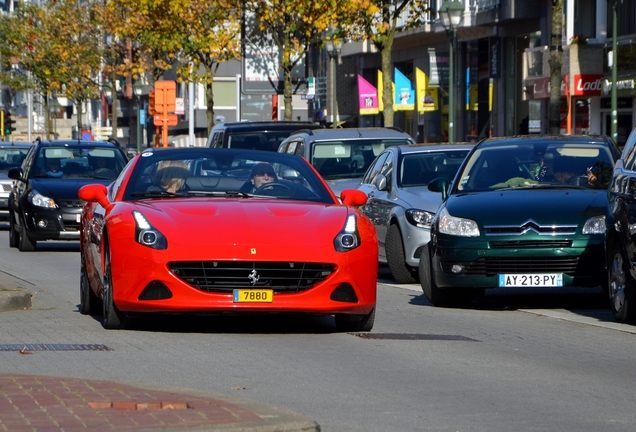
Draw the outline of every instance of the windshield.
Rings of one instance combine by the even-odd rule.
[[[325,179],[346,178],[353,178],[362,177],[367,168],[384,149],[388,147],[402,145],[408,145],[412,142],[407,139],[358,139],[354,140],[340,140],[317,142],[313,144],[312,151],[310,157],[310,162]]]
[[[264,197],[271,197],[322,202],[333,204],[333,199],[319,177],[311,169],[304,159],[275,152],[258,152],[234,151],[227,149],[191,149],[179,151],[147,151],[142,154],[134,169],[124,195],[125,200],[156,198],[215,196]]]
[[[463,150],[426,152],[409,154],[404,155],[400,168],[398,182],[403,187],[425,186],[432,180],[436,178],[443,177],[450,181],[454,178],[461,164],[468,153],[469,149]]]
[[[0,148],[0,173],[6,174],[10,168],[15,168],[20,167],[29,150],[29,147],[12,147],[10,148]]]
[[[112,148],[86,147],[76,147],[62,146],[60,147],[43,147],[38,153],[33,176],[41,178],[84,178],[107,179],[115,179],[127,163],[122,153]]]
[[[535,143],[525,143],[491,146],[484,146],[473,153],[463,169],[457,191],[466,191],[529,187],[580,187],[594,189],[607,189],[614,164],[609,147],[601,143],[548,143],[539,141]]]

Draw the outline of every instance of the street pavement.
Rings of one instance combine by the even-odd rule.
[[[226,431],[256,432],[320,431],[319,425],[311,419],[287,409],[229,395],[153,384],[118,381],[109,381],[86,378],[4,373],[0,373],[0,431],[72,431],[88,429],[92,431]],[[65,313],[55,303],[55,298],[42,291],[35,294],[17,279],[6,273],[0,272],[0,312],[19,315],[21,310],[35,308],[57,314]],[[80,350],[108,350],[108,346],[98,345],[70,344],[0,344],[0,351],[14,351],[16,355],[31,355],[41,351]]]

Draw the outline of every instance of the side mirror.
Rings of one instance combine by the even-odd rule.
[[[78,193],[79,198],[84,201],[89,202],[97,202],[106,209],[109,209],[113,204],[108,200],[107,195],[107,186],[100,184],[89,184],[81,187]]]
[[[23,180],[23,173],[21,168],[12,168],[8,171],[7,175],[10,179],[19,180]]]
[[[387,189],[387,181],[386,176],[382,174],[378,174],[375,179],[374,184],[378,191],[383,191]]]
[[[448,192],[449,182],[446,178],[441,177],[434,179],[428,183],[428,187],[429,191],[434,192],[438,192],[442,194],[442,201],[445,201],[448,196]]]
[[[367,201],[367,195],[360,190],[354,189],[346,189],[341,192],[340,198],[342,202],[345,206],[360,206],[364,205]]]

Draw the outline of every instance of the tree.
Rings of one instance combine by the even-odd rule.
[[[120,39],[130,39],[137,47],[138,56],[130,61],[127,69],[117,69],[117,73],[130,73],[135,79],[147,71],[151,72],[153,82],[161,78],[165,71],[176,66],[178,79],[202,83],[206,86],[208,131],[213,127],[214,111],[213,80],[220,63],[238,58],[240,54],[239,45],[240,23],[238,18],[239,8],[233,1],[219,0],[161,0],[157,1],[145,0],[108,0],[105,6],[104,21],[116,21],[109,27],[114,36]]]
[[[48,138],[51,134],[50,125],[49,102],[51,96],[57,92],[61,92],[78,106],[78,131],[81,126],[81,106],[82,102],[95,96],[100,89],[97,80],[101,59],[96,23],[93,18],[93,4],[87,1],[80,6],[75,2],[68,0],[47,0],[40,6],[32,2],[20,2],[12,15],[0,15],[0,31],[4,37],[4,43],[0,45],[0,52],[5,68],[0,75],[0,80],[15,90],[32,90],[40,94],[44,102],[45,122],[45,131]]]
[[[357,10],[367,0],[245,0],[244,7],[245,12],[253,13],[248,15],[253,18],[254,25],[259,31],[259,38],[270,40],[274,48],[265,54],[280,53],[280,68],[283,74],[283,89],[285,113],[284,120],[292,120],[293,116],[292,98],[293,90],[292,76],[294,68],[305,58],[312,43],[316,42],[321,43],[325,32],[338,24],[344,25],[355,15]],[[342,37],[342,31],[333,37]],[[248,38],[245,43],[251,43]]]
[[[385,127],[392,127],[394,123],[393,95],[392,86],[393,81],[392,58],[393,45],[397,27],[398,19],[406,13],[405,25],[399,30],[404,31],[421,26],[423,22],[422,17],[429,11],[428,0],[370,0],[361,2],[353,18],[353,25],[348,29],[355,39],[367,39],[371,41],[381,54],[381,67],[383,79],[382,85],[384,110],[383,115]]]
[[[561,114],[560,110],[561,104],[562,68],[562,39],[563,17],[563,10],[564,0],[552,0],[552,16],[551,45],[549,62],[550,70],[550,86],[549,119],[549,132],[556,135],[560,134],[560,120]]]

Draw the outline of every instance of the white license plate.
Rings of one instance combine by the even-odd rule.
[[[499,274],[499,287],[563,287],[563,274]]]

